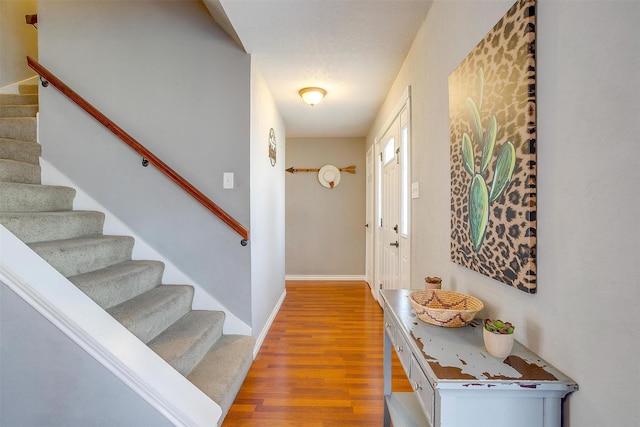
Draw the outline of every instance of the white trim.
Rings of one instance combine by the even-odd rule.
[[[284,280],[301,281],[366,281],[366,275],[286,275]]]
[[[406,210],[407,231],[406,235],[401,234],[400,238],[406,239],[400,249],[400,271],[401,287],[405,289],[411,289],[412,283],[412,266],[411,251],[413,235],[412,218],[412,212],[413,200],[411,196],[412,176],[413,134],[411,87],[407,87],[408,98],[405,101],[405,109],[407,116],[407,143],[405,157],[406,161],[404,166],[407,172],[405,185],[407,186],[407,197],[405,206],[401,206],[401,210],[400,214],[402,214],[402,209]],[[403,268],[403,258],[408,260],[408,268]],[[400,170],[400,186],[405,177],[403,176]],[[401,110],[400,115],[404,112]]]
[[[411,87],[409,84],[405,89],[401,95],[399,100],[391,112],[384,124],[381,128],[381,131],[377,133],[375,140],[376,145],[394,122],[396,118],[401,112],[407,103],[411,96]]]
[[[286,290],[284,290],[280,297],[267,321],[260,334],[256,339],[256,342],[254,348],[254,356],[254,361],[269,331],[271,326],[283,303],[286,296]]]
[[[224,311],[226,316],[223,331],[226,334],[252,335],[252,328],[232,313],[215,298],[205,291],[200,285],[158,252],[102,205],[92,198],[66,176],[41,157],[40,161],[42,173],[42,183],[59,185],[71,187],[76,189],[76,195],[74,201],[74,209],[99,211],[105,213],[104,234],[125,235],[134,237],[135,241],[133,253],[133,259],[145,259],[158,260],[164,263],[165,267],[163,277],[163,283],[187,283],[194,287],[193,309],[198,310]]]
[[[221,407],[169,365],[81,291],[3,226],[0,224],[0,280],[45,318],[163,415],[176,426],[194,426],[213,425],[222,415]]]
[[[366,223],[365,238],[365,278],[368,283],[373,283],[375,275],[373,270],[375,266],[374,253],[376,213],[375,198],[375,145],[371,145],[367,150],[365,160],[366,164],[365,169],[365,196],[367,205],[365,208],[365,219]]]

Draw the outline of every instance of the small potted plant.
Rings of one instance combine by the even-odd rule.
[[[425,289],[441,289],[442,281],[443,280],[439,277],[433,276],[428,276],[430,277],[425,277]]]
[[[484,320],[483,336],[486,349],[489,354],[495,357],[504,358],[510,354],[514,343],[514,331],[515,327],[509,322],[503,322],[500,320],[492,320],[488,318]]]

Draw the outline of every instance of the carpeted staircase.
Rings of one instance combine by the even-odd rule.
[[[36,135],[37,85],[20,86],[20,95],[0,94],[0,223],[12,232],[168,363],[223,408],[221,423],[233,401],[252,363],[255,340],[249,336],[223,334],[224,312],[192,310],[193,288],[187,285],[161,285],[164,267],[162,262],[131,260],[134,241],[133,237],[103,235],[104,214],[100,212],[72,210],[76,190],[66,187],[42,185],[39,161],[41,148]]]

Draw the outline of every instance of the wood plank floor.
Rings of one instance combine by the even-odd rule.
[[[316,427],[351,426],[381,426],[383,421],[383,311],[372,296],[367,284],[363,282],[291,282],[286,283],[287,296],[236,399],[224,421],[224,427],[267,426],[293,426]],[[394,354],[393,391],[412,391]]]

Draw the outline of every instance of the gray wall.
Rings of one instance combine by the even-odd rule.
[[[512,4],[513,0],[497,1],[435,1],[388,96],[367,140],[370,144],[404,88],[412,84],[413,144],[413,181],[420,182],[420,198],[413,201],[412,286],[421,288],[425,276],[436,272],[444,278],[444,287],[475,295],[485,302],[485,314],[514,322],[518,339],[579,383],[580,389],[567,400],[565,427],[604,426],[630,427],[640,425],[637,384],[640,376],[636,361],[640,334],[635,316],[640,299],[637,270],[640,254],[640,196],[637,172],[640,168],[639,122],[640,112],[640,1],[539,1],[537,26],[538,200],[538,294],[529,295],[449,262],[450,204],[448,97],[447,77]]]
[[[111,373],[20,298],[4,284],[0,282],[0,346],[2,350],[0,361],[0,425],[7,427],[76,426],[119,426],[152,427],[170,425],[165,418]]]
[[[52,1],[40,2],[39,19],[40,62],[230,214],[248,228],[250,219],[249,189],[250,107],[250,57],[238,49],[215,24],[203,4],[198,1]],[[239,236],[152,167],[142,168],[138,155],[50,87],[40,90],[41,112],[40,130],[43,157],[134,230],[148,243],[196,281],[246,323],[251,325],[250,248],[241,246]],[[235,173],[235,190],[222,190],[223,171]]]
[[[37,31],[33,26],[25,24],[25,15],[37,13],[37,0],[14,0],[10,1],[2,0],[0,4],[0,88],[26,79],[36,75],[26,64],[26,56],[38,57]]]
[[[339,168],[356,165],[356,174],[342,173],[339,185],[332,189],[324,187],[319,183],[317,173],[286,173],[286,275],[324,276],[365,276],[365,138],[288,138],[287,143],[287,167],[306,168],[319,168],[329,163]]]

